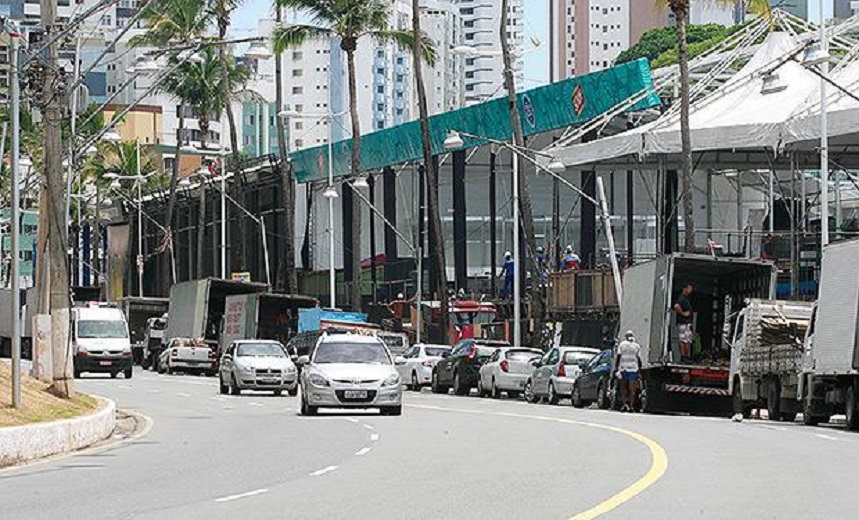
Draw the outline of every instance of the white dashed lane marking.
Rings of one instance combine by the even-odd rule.
[[[365,455],[371,451],[372,449],[372,447],[365,447],[355,453],[356,456],[361,456]]]
[[[379,440],[379,434],[375,433],[374,433],[370,435],[370,440],[374,442]]]
[[[819,438],[833,441],[837,441],[838,439],[835,437],[829,435],[821,434],[814,434]]]
[[[269,490],[268,489],[262,488],[256,490],[250,491],[243,493],[232,495],[227,496],[215,499],[216,502],[227,502],[243,498],[245,498],[265,493]]]
[[[338,466],[330,466],[323,468],[310,473],[310,476],[314,477],[321,476],[325,474],[329,473],[338,469]]]

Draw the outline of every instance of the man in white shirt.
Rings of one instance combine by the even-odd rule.
[[[638,388],[639,374],[642,364],[640,356],[641,347],[636,341],[632,331],[625,332],[625,339],[618,344],[615,364],[616,376],[620,381],[621,393],[623,404],[623,411],[633,411],[635,408],[635,396]]]

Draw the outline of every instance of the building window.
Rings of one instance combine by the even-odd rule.
[[[401,83],[402,82],[404,81],[404,77],[402,74],[398,74],[397,76],[396,74],[396,81]]]
[[[112,19],[110,15],[103,15],[101,19],[101,25],[106,26],[110,26],[112,23]]]
[[[381,103],[380,103],[378,104],[377,105],[377,111],[382,112],[385,110],[385,105]]]
[[[380,67],[381,68],[377,68],[376,72],[379,74],[384,75],[385,73],[385,69]]]
[[[302,77],[303,75],[303,69],[293,69],[292,72],[292,77]]]
[[[378,86],[377,87],[377,93],[382,94],[384,94],[385,90],[384,85],[380,85]]]
[[[301,121],[296,121],[294,125],[294,128],[297,130],[302,130],[304,127],[304,123]]]
[[[292,59],[295,61],[301,60],[303,57],[303,52],[301,51],[293,51],[292,55]]]
[[[383,129],[385,128],[385,124],[384,121],[377,121],[376,128],[379,129]]]
[[[292,94],[295,95],[299,95],[303,94],[303,87],[301,86],[296,86],[292,87]]]
[[[295,111],[300,113],[303,112],[304,107],[303,104],[296,104],[295,107]]]
[[[300,148],[304,146],[304,142],[303,139],[295,139],[295,146],[296,148]]]

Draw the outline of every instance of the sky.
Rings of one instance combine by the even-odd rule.
[[[525,54],[524,63],[525,88],[532,88],[547,83],[549,75],[548,53],[548,8],[549,0],[524,0],[524,17],[526,49],[531,46],[530,41],[531,36],[538,38],[542,45],[538,50]],[[233,13],[231,33],[236,37],[246,37],[251,35],[256,31],[257,21],[261,18],[270,16],[272,0],[244,0],[240,7]]]

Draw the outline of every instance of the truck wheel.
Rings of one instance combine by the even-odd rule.
[[[845,403],[846,425],[847,429],[852,430],[859,430],[859,412],[857,412],[857,386],[855,382],[847,388]]]
[[[113,379],[117,378],[118,374],[118,372],[111,372],[110,375],[112,379]]]
[[[782,420],[782,415],[780,409],[780,384],[778,379],[770,379],[767,388],[767,409],[770,421],[778,421]]]
[[[735,380],[733,387],[732,397],[733,405],[733,410],[734,414],[741,414],[744,419],[751,418],[752,406],[745,403],[742,396],[742,391],[739,380]]]

